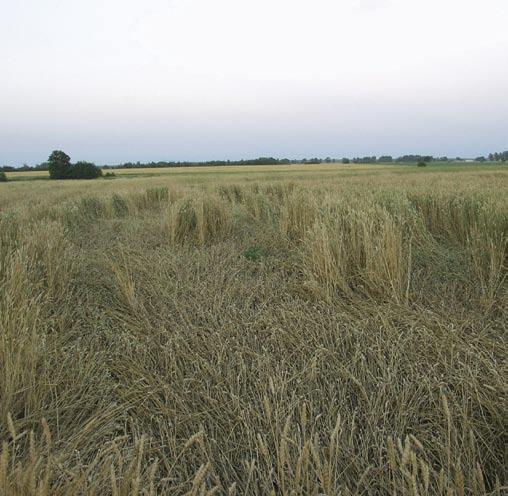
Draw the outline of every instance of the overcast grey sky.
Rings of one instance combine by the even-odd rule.
[[[74,160],[87,159],[101,164],[127,161],[231,159],[268,155],[293,157],[420,153],[472,156],[508,148],[508,0],[27,0],[0,0],[0,163],[15,165],[43,162],[54,148],[65,150]]]

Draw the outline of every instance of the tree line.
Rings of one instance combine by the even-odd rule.
[[[488,160],[491,161],[504,161],[502,162],[508,161],[508,149],[507,151],[492,153],[491,152],[488,156]]]
[[[375,156],[331,158],[332,157],[321,158],[315,157],[311,158],[293,159],[284,158],[280,159],[272,157],[260,157],[255,159],[200,161],[164,161],[141,163],[143,162],[128,162],[116,165],[103,165],[102,169],[155,168],[180,167],[215,166],[224,166],[233,165],[237,166],[262,165],[314,164],[331,163],[355,164],[388,163],[418,163],[463,161],[467,159],[459,157],[450,158],[446,156],[435,157],[430,155],[410,154],[395,157],[389,155]],[[490,158],[500,156],[503,154],[489,154],[489,160],[503,160],[500,158]],[[487,160],[484,156],[475,158],[475,161],[483,162]]]
[[[63,164],[64,178],[90,178],[100,176],[100,169],[160,168],[177,167],[218,166],[226,166],[230,165],[241,166],[266,165],[311,164],[332,163],[355,164],[388,163],[419,163],[461,161],[467,160],[460,157],[450,158],[446,156],[436,157],[430,155],[408,154],[395,157],[390,155],[374,156],[331,158],[332,157],[320,158],[316,157],[291,160],[287,158],[278,159],[273,157],[261,157],[253,159],[229,160],[194,161],[127,162],[120,164],[107,164],[99,166],[89,162],[80,161],[72,165],[68,156],[64,152],[54,151],[46,162],[33,166],[24,164],[20,168],[6,165],[0,167],[0,171],[6,172],[27,171],[35,171],[40,170],[49,171],[53,164],[59,161]],[[473,160],[480,162],[491,161],[508,161],[508,151],[488,153],[487,158],[483,156],[477,157]],[[53,170],[60,170],[59,166],[55,166]]]

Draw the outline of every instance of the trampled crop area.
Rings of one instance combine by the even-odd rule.
[[[506,454],[508,169],[504,166],[320,166],[188,168],[175,171],[141,170],[93,181],[48,181],[36,175],[0,184],[0,440],[0,494],[82,494],[301,495],[336,494],[461,495],[502,494],[507,485]]]

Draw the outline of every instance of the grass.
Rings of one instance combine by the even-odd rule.
[[[208,174],[201,171],[88,182],[12,181],[0,186],[0,495],[140,494],[280,494],[501,495],[507,491],[506,408],[507,236],[508,232],[507,169],[464,165],[447,169],[364,166],[357,169],[345,166],[295,168],[283,173],[258,169]]]

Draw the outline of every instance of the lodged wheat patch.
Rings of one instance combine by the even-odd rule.
[[[405,168],[352,168],[320,174],[315,171],[257,172],[195,176],[190,174],[98,180],[91,185],[67,184],[56,190],[44,181],[13,181],[0,185],[0,494],[5,496],[98,494],[125,495],[412,495],[501,496],[507,492],[506,453],[506,361],[508,204],[505,193],[508,177],[505,170],[416,171]]]
[[[167,213],[166,226],[171,241],[175,243],[180,243],[186,241],[192,241],[200,245],[225,237],[229,233],[231,225],[231,214],[225,202],[219,198],[211,196],[209,197],[198,196],[184,198],[174,204]]]

